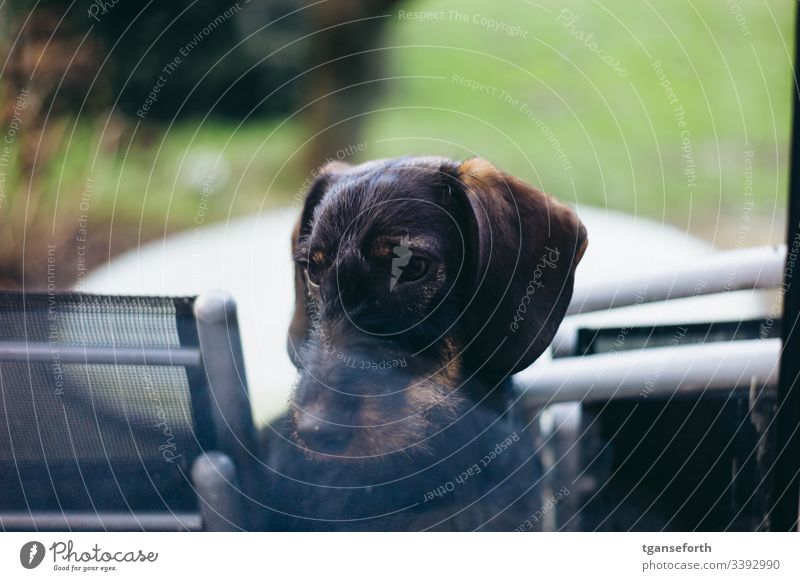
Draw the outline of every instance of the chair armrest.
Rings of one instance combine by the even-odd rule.
[[[202,454],[194,461],[191,472],[191,476],[196,490],[200,512],[202,517],[204,531],[239,531],[248,529],[247,517],[244,508],[244,498],[239,483],[236,466],[228,456],[220,452],[211,451]]]

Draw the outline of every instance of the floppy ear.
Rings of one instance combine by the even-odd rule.
[[[291,245],[293,257],[300,238],[310,234],[313,223],[315,209],[323,198],[327,190],[338,174],[351,166],[342,162],[330,162],[320,170],[306,195],[303,209],[293,229]],[[287,350],[294,365],[298,368],[302,367],[298,355],[298,351],[307,339],[310,329],[310,314],[308,310],[308,291],[304,273],[296,264],[294,270],[295,302],[294,312],[290,323],[287,340]]]
[[[467,200],[467,237],[472,239],[474,277],[470,284],[472,301],[468,311],[465,356],[482,375],[498,380],[525,368],[543,353],[552,340],[572,298],[575,269],[588,244],[586,230],[572,209],[525,183],[500,171],[484,159],[474,158],[460,164],[456,173]]]

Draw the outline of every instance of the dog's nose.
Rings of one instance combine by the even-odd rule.
[[[303,441],[312,451],[325,454],[335,454],[343,452],[347,447],[352,437],[353,428],[336,424],[326,421],[306,412],[302,412],[297,422],[296,427],[298,434]]]

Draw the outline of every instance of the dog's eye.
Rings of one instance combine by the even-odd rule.
[[[401,282],[413,282],[421,279],[428,273],[430,266],[430,262],[428,259],[415,255],[410,258],[408,264],[403,269],[400,279]]]

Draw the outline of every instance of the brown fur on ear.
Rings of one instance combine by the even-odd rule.
[[[469,344],[464,355],[480,373],[497,380],[525,368],[543,353],[554,337],[572,296],[575,270],[587,247],[587,233],[574,210],[524,182],[502,172],[485,159],[473,158],[460,164],[456,172],[471,208],[473,224],[466,226],[472,233],[475,270],[473,293],[465,339]]]
[[[315,175],[315,180],[306,194],[304,206],[292,232],[291,248],[293,256],[300,236],[309,234],[314,210],[320,202],[335,176],[351,167],[346,163],[338,161],[332,161],[323,166]],[[294,271],[295,303],[294,311],[289,327],[287,341],[287,349],[294,366],[301,367],[297,352],[306,340],[310,329],[309,313],[307,309],[308,293],[304,274],[301,269],[295,266]]]

